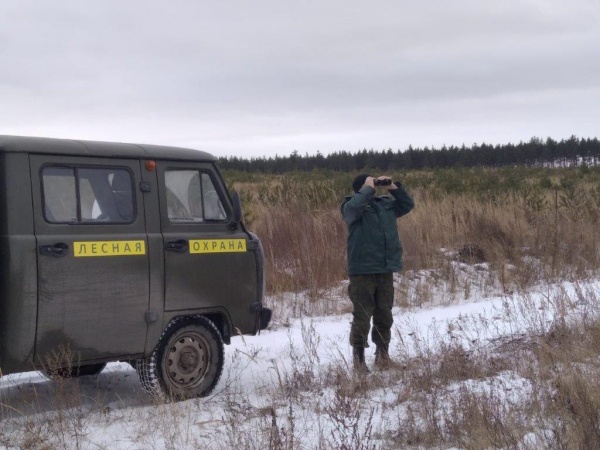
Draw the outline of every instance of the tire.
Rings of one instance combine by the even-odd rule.
[[[91,376],[98,375],[106,367],[106,363],[97,363],[95,364],[91,364],[69,367],[52,370],[46,369],[42,371],[47,378],[55,380],[65,378],[75,378],[83,376]]]
[[[153,396],[169,400],[181,400],[206,396],[213,391],[222,374],[224,362],[224,346],[222,338],[214,323],[202,316],[189,316],[176,319],[167,326],[162,335],[155,350],[149,358],[138,360],[136,366],[142,387]]]

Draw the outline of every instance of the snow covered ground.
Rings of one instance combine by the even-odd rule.
[[[400,432],[404,414],[410,414],[410,393],[401,388],[397,372],[374,371],[364,380],[357,382],[351,371],[351,350],[348,339],[351,316],[348,312],[310,318],[302,314],[303,304],[319,302],[296,295],[269,300],[282,306],[275,314],[272,326],[258,336],[235,337],[227,348],[225,369],[216,390],[209,397],[171,404],[158,403],[144,393],[134,370],[126,363],[111,363],[98,377],[85,377],[78,380],[50,381],[35,372],[0,377],[0,448],[166,449],[223,448],[338,448],[393,448],[393,435]],[[501,340],[545,331],[560,321],[583,320],[590,312],[590,299],[598,298],[600,282],[569,283],[541,286],[525,294],[502,294],[497,285],[490,287],[482,274],[480,283],[472,281],[468,292],[450,298],[446,284],[429,290],[431,301],[421,305],[394,309],[395,331],[391,348],[392,357],[400,363],[426,354],[434,357],[439,349],[459,344],[466,352],[476,352]],[[442,409],[451,405],[452,391],[467,388],[475,392],[491,389],[505,393],[504,402],[517,402],[529,395],[530,383],[513,371],[506,370],[484,380],[466,380],[446,387]],[[343,285],[326,295],[330,310],[349,311]],[[415,274],[409,287],[398,284],[413,305],[420,278]],[[372,366],[374,350],[371,346],[366,361]]]

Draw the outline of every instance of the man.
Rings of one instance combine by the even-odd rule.
[[[376,346],[376,365],[380,367],[388,367],[390,363],[389,346],[393,321],[392,310],[394,296],[393,273],[402,270],[402,247],[397,229],[396,219],[410,212],[414,206],[414,201],[399,182],[393,182],[389,176],[381,176],[376,179],[368,174],[361,174],[356,177],[352,186],[355,195],[346,197],[341,206],[342,216],[348,227],[347,249],[349,282],[348,293],[353,306],[353,318],[350,335],[350,341],[353,348],[353,360],[355,369],[363,373],[368,371],[365,361],[365,349],[368,345],[368,337],[371,318],[373,318],[373,327],[371,337]],[[386,189],[389,195],[376,196],[376,185]]]

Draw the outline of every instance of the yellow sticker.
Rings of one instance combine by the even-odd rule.
[[[117,256],[140,255],[146,255],[145,240],[137,240],[135,241],[90,241],[74,242],[73,245],[74,257]]]
[[[238,252],[246,252],[246,239],[204,239],[202,240],[189,240],[189,252],[198,254],[205,253],[215,253]]]

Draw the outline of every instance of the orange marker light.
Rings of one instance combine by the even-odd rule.
[[[151,171],[155,170],[156,166],[156,162],[152,160],[148,160],[146,161],[145,162],[145,167],[147,171]]]

